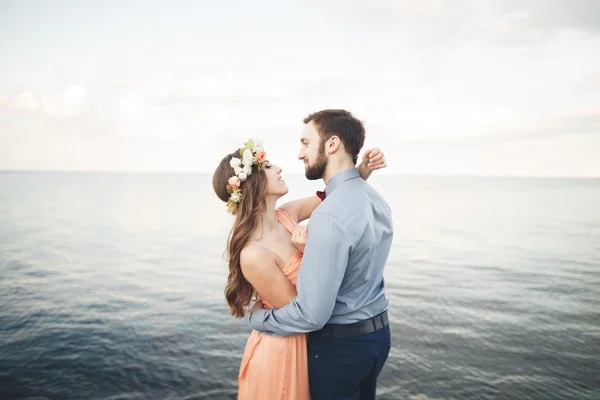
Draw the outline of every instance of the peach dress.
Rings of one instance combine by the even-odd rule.
[[[283,338],[265,335],[253,330],[247,342],[241,364],[238,380],[238,400],[310,400],[309,387],[306,334],[299,334]],[[303,253],[298,250],[281,270],[295,287],[298,273]],[[284,210],[276,210],[277,219],[291,234],[295,228],[297,224]],[[269,309],[274,308],[263,300],[265,307]]]

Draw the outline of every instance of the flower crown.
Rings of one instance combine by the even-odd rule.
[[[246,181],[247,177],[252,174],[252,166],[257,164],[258,170],[262,170],[262,163],[267,157],[262,145],[262,140],[255,138],[247,141],[239,152],[241,159],[235,157],[230,160],[230,164],[234,171],[234,175],[228,179],[227,190],[230,195],[227,205],[227,211],[235,215],[238,205],[242,197],[242,193],[240,187],[242,182]]]

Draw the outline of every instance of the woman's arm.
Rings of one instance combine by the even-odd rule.
[[[309,197],[291,201],[281,206],[280,208],[287,212],[294,221],[301,222],[309,218],[312,213],[318,206],[321,202],[321,199],[315,195]],[[377,148],[366,151],[358,168],[359,174],[363,179],[367,180],[373,171],[378,169],[385,168],[386,164],[384,154],[379,148]]]
[[[291,201],[282,205],[280,208],[288,213],[293,220],[297,222],[303,221],[309,218],[312,213],[318,206],[322,200],[318,196],[314,195],[309,197],[299,199]]]
[[[294,299],[297,293],[295,288],[281,270],[278,266],[274,255],[260,245],[249,245],[243,249],[240,255],[240,264],[242,272],[247,281],[252,285],[259,296],[275,308],[280,308],[286,305]]]

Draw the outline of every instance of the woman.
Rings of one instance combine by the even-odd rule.
[[[292,232],[306,233],[298,228],[298,223],[309,218],[321,201],[318,195],[286,203],[276,210],[276,201],[289,191],[280,174],[282,170],[268,161],[261,140],[249,140],[241,149],[223,157],[213,176],[213,187],[217,196],[227,204],[227,210],[236,216],[228,242],[229,274],[225,295],[232,314],[239,318],[243,317],[255,296],[259,296],[267,308],[279,308],[289,303],[296,295],[296,280],[302,257],[303,239],[292,242]],[[307,360],[306,337],[303,333],[283,338],[263,335],[254,330],[247,342],[238,377],[238,399],[310,399]],[[377,148],[366,152],[362,163],[358,168],[361,178],[366,179],[373,170],[385,167],[384,155]],[[301,235],[297,234],[293,237],[305,238],[307,234]]]

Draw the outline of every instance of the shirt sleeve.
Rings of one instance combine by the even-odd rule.
[[[342,223],[331,215],[321,212],[314,212],[310,219],[307,241],[297,280],[297,296],[287,305],[279,309],[268,310],[262,309],[255,310],[251,315],[250,322],[252,328],[262,332],[279,336],[286,336],[299,333],[305,333],[321,329],[331,317],[336,301],[337,295],[345,273],[353,243],[349,233]]]

